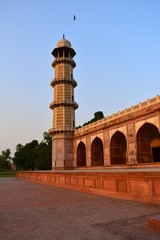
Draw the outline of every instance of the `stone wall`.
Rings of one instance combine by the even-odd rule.
[[[17,178],[29,181],[60,187],[75,190],[87,192],[100,195],[131,200],[150,203],[151,204],[156,204],[160,205],[160,170],[155,172],[150,171],[142,172],[107,172],[76,172],[72,171],[56,172],[17,172]]]

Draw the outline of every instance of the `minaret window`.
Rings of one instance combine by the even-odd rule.
[[[65,57],[68,58],[68,51],[65,51]]]
[[[59,51],[59,57],[63,57],[63,51]]]

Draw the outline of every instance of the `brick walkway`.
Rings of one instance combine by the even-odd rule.
[[[22,181],[15,178],[0,178],[0,240],[24,240],[28,239],[35,240],[133,240],[137,239],[142,240],[160,240],[160,231],[148,229],[147,224],[147,218],[155,214],[160,213],[160,207],[141,203],[105,197],[64,189]]]

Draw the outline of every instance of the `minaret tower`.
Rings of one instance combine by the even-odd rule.
[[[74,89],[77,85],[77,83],[73,77],[73,70],[76,64],[73,58],[76,54],[73,48],[71,48],[71,43],[63,37],[63,39],[58,42],[55,49],[53,50],[52,54],[55,58],[52,64],[52,66],[55,70],[54,78],[51,83],[51,85],[54,89],[54,101],[50,105],[50,107],[53,111],[53,127],[48,131],[52,136],[52,169],[66,169],[73,168],[73,135],[75,128],[75,111],[78,107],[78,104],[74,100]]]

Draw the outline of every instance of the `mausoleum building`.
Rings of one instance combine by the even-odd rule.
[[[79,105],[75,102],[74,89],[77,85],[73,72],[76,65],[75,61],[73,59],[76,53],[72,47],[70,42],[64,38],[58,42],[52,53],[55,59],[52,64],[54,71],[54,79],[50,82],[54,90],[53,102],[49,105],[53,112],[53,119],[52,128],[48,131],[52,136],[52,169],[104,169],[110,167],[122,167],[147,166],[160,165],[160,95],[153,98],[107,117],[80,128],[76,129],[75,122],[75,111]]]

